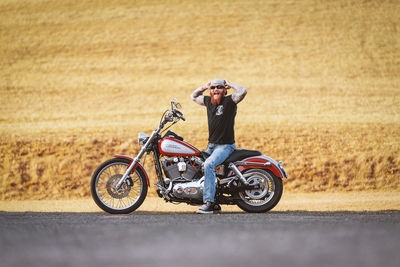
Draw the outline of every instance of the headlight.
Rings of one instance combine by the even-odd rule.
[[[143,133],[139,133],[138,136],[138,142],[140,146],[143,146],[147,141],[149,137],[149,136]]]

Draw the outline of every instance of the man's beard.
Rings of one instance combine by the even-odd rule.
[[[214,105],[220,105],[220,103],[221,103],[224,96],[224,93],[220,93],[219,95],[214,96],[214,92],[210,92],[211,99],[211,103]]]

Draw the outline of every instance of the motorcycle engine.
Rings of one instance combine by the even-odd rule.
[[[203,183],[204,179],[200,179],[202,176],[202,163],[203,163],[200,159],[193,157],[169,157],[161,160],[163,169],[166,176],[173,183],[172,192],[173,195],[178,198],[202,199],[203,193]]]
[[[174,196],[178,198],[203,199],[203,196],[204,178],[199,179],[201,180],[192,181],[194,182],[181,183],[177,183],[173,186],[173,190],[172,191]]]

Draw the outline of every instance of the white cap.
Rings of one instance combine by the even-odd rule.
[[[211,85],[221,85],[225,87],[225,81],[221,79],[215,79],[211,81],[210,84]]]

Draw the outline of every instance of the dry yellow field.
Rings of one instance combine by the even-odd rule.
[[[400,44],[399,23],[400,5],[399,1],[278,1],[235,0],[217,1],[77,1],[4,0],[0,4],[0,200],[47,200],[88,198],[90,177],[97,165],[115,154],[135,154],[138,150],[136,138],[138,131],[149,133],[156,127],[162,113],[174,96],[181,101],[186,120],[173,129],[198,148],[204,149],[208,140],[205,110],[191,101],[189,95],[197,87],[217,77],[248,87],[248,95],[239,106],[236,121],[236,139],[238,147],[259,150],[275,159],[284,161],[289,177],[284,183],[285,192],[295,193],[351,191],[400,193]],[[146,161],[152,183],[156,181],[151,161]],[[154,185],[149,192],[154,195]]]

